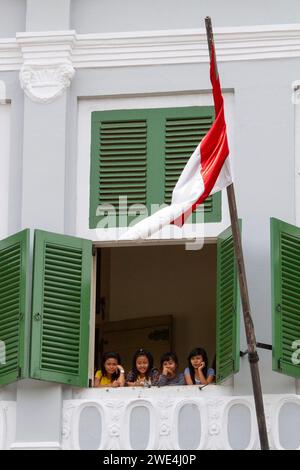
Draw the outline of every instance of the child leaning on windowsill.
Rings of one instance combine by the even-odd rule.
[[[124,369],[121,365],[121,359],[119,354],[114,352],[108,352],[103,354],[100,370],[97,371],[95,375],[95,380],[94,387],[123,387],[125,384],[125,373]]]
[[[215,378],[215,369],[207,367],[208,361],[206,350],[200,347],[193,349],[190,353],[188,357],[188,366],[184,372],[185,381],[187,385],[208,385],[214,382]]]
[[[179,373],[177,369],[178,369],[178,359],[175,353],[171,352],[163,354],[160,361],[161,367],[162,372],[159,378],[157,385],[160,386],[168,386],[185,385],[184,377],[183,373]]]
[[[158,369],[153,367],[153,358],[152,354],[148,351],[141,348],[136,351],[133,357],[132,369],[128,372],[127,376],[126,383],[129,387],[136,386],[148,386],[148,387],[157,385],[158,380],[160,375]]]

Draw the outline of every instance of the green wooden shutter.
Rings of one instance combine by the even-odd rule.
[[[216,343],[217,347],[216,362],[216,379],[218,383],[224,380],[239,370],[239,363],[240,337],[239,333],[240,323],[240,308],[236,261],[234,251],[232,232],[231,226],[219,235],[217,243],[217,320],[216,328],[217,334]]]
[[[147,149],[148,127],[147,117],[143,112],[121,111],[110,111],[112,112],[92,113],[92,149],[90,187],[90,227],[95,228],[103,218],[98,208],[102,207],[105,212],[106,205],[110,214],[109,206],[115,207],[116,221],[116,226],[123,225],[130,222],[126,216],[122,219],[122,208],[119,203],[119,196],[127,197],[127,205],[139,204],[146,205],[147,201]]]
[[[166,110],[167,117],[165,123],[165,203],[170,205],[174,187],[185,165],[197,146],[208,132],[214,120],[214,107],[205,106],[205,107],[171,109],[170,111]],[[217,222],[221,221],[221,192],[208,197],[204,202],[186,222],[196,222],[197,220],[197,214],[204,214],[204,222]],[[203,219],[199,218],[201,223]]]
[[[173,188],[185,164],[193,151],[212,125],[214,117],[214,107],[204,107],[168,108],[133,110],[123,110],[96,112],[92,113],[92,134],[91,157],[90,190],[90,228],[96,228],[107,215],[99,213],[100,206],[104,210],[106,205],[114,206],[116,215],[115,224],[112,218],[112,226],[123,226],[131,223],[137,215],[126,217],[126,208],[119,207],[119,196],[126,196],[128,207],[135,204],[145,206],[144,216],[151,213],[150,208],[151,204],[161,205],[170,203]],[[209,222],[217,222],[221,220],[221,193],[217,193],[206,200],[203,206],[198,208],[198,212],[204,212],[204,221]],[[195,215],[189,221],[196,221]]]
[[[35,232],[32,317],[32,340],[30,374],[32,378],[69,384],[83,387],[88,385],[89,326],[90,309],[91,276],[92,254],[92,243],[88,240],[36,230]]]
[[[300,228],[286,223],[277,219],[271,219],[271,260],[272,282],[272,304],[273,326],[273,370],[278,371],[297,378],[300,378],[300,281]]]
[[[27,229],[4,240],[0,241],[0,341],[2,342],[0,348],[0,384],[2,385],[10,383],[20,378],[25,378],[28,374],[28,333],[30,317],[29,314],[29,245],[30,231]]]

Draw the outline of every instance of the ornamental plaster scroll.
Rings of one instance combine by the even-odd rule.
[[[75,72],[74,68],[71,63],[66,61],[65,63],[46,65],[42,66],[37,64],[31,65],[27,64],[23,65],[20,71],[20,84],[26,95],[32,100],[39,103],[50,103],[63,94],[70,85]]]
[[[66,31],[32,32],[17,33],[16,41],[21,53],[22,62],[19,75],[21,87],[29,98],[35,102],[44,103],[48,103],[53,101],[63,94],[70,85],[75,72],[72,57],[72,53],[76,39],[76,33],[72,30]]]
[[[172,413],[174,402],[175,400],[165,399],[157,402],[159,413],[160,422],[159,427],[159,439],[158,450],[174,450],[174,444],[172,441]]]
[[[72,448],[71,447],[72,423],[72,419],[73,417],[74,411],[76,408],[74,402],[70,402],[66,401],[64,404],[63,409],[62,433],[63,448],[66,449]]]
[[[121,430],[121,423],[120,423],[124,408],[125,408],[125,401],[120,400],[114,400],[105,402],[105,407],[108,408],[108,413],[109,417],[108,422],[110,423],[107,428],[108,433],[107,438],[107,443],[106,448],[109,450],[121,450],[120,440]]]
[[[222,399],[214,399],[207,402],[208,408],[209,421],[208,428],[208,441],[206,445],[207,449],[212,450],[223,450],[224,446],[221,440],[221,412],[226,402]]]

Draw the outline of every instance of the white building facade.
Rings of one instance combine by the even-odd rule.
[[[269,442],[272,449],[300,449],[298,426],[300,419],[300,95],[300,7],[297,0],[242,3],[235,0],[223,1],[131,0],[0,0],[0,68],[0,449],[258,449],[259,443],[248,360],[239,354],[246,349],[243,323],[239,316],[239,303],[226,191],[210,199],[205,206],[204,223],[189,222],[180,229],[165,230],[144,241],[117,241],[129,222],[155,204],[169,203],[172,188],[195,143],[205,135],[214,118],[204,17],[212,16],[228,131],[231,165],[234,177],[252,311],[257,341],[273,348],[258,350]],[[128,369],[133,351],[142,346],[152,350],[156,362],[163,351],[175,349],[183,370],[189,350],[198,345],[206,347],[211,361],[216,354],[216,384],[201,389],[195,386],[109,389],[92,389],[95,368],[103,350],[119,350]],[[107,221],[108,208],[119,203],[119,196],[126,197],[129,213],[120,209]]]

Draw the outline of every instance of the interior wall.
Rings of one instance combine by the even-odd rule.
[[[107,291],[107,280],[109,276],[109,321],[111,321],[172,314],[173,318],[173,349],[178,354],[181,370],[186,366],[186,358],[190,350],[197,346],[204,346],[208,353],[210,363],[215,352],[215,335],[216,259],[216,244],[211,244],[198,251],[186,251],[184,245],[169,246],[127,247],[110,249],[110,270],[108,270],[107,255],[106,261],[103,265],[103,274],[102,278]]]

